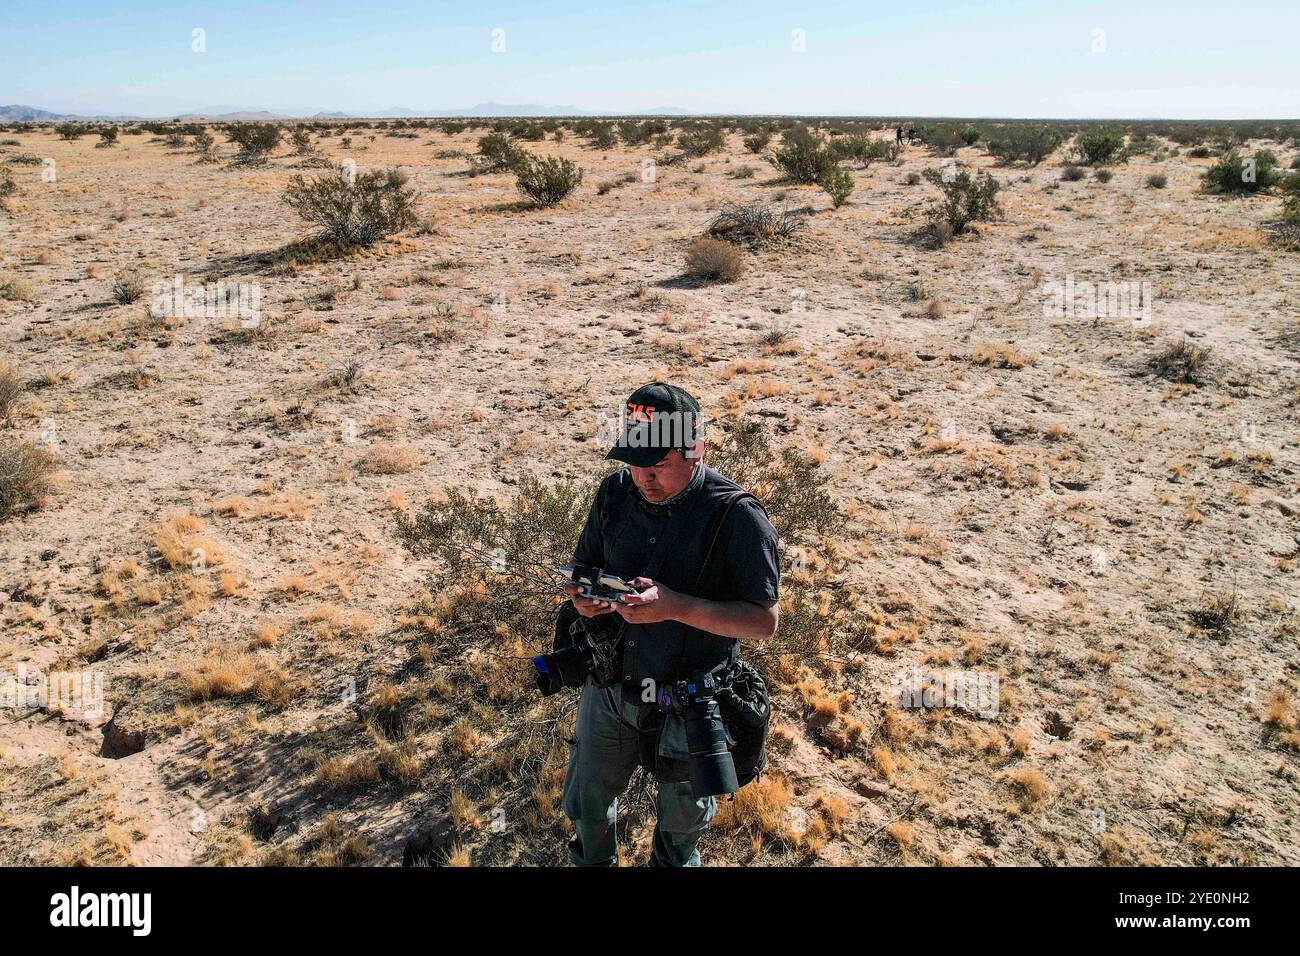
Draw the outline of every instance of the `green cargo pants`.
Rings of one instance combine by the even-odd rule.
[[[582,690],[563,790],[563,808],[576,830],[567,847],[573,864],[589,866],[614,865],[617,799],[625,790],[640,760],[639,728],[644,727],[654,708],[625,702],[619,688],[599,689],[588,681]],[[700,866],[698,843],[716,812],[716,798],[694,799],[689,782],[658,784],[651,866]]]

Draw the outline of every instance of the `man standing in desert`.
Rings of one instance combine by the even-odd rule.
[[[741,641],[761,641],[775,634],[779,614],[777,534],[757,500],[704,463],[700,405],[684,389],[658,381],[638,388],[628,399],[620,438],[606,457],[629,465],[603,480],[576,548],[573,563],[599,568],[630,582],[640,593],[617,603],[584,599],[570,586],[574,610],[585,618],[616,613],[625,625],[622,676],[617,686],[600,689],[589,679],[583,688],[563,791],[563,807],[575,827],[569,846],[570,858],[578,865],[613,865],[616,852],[617,801],[643,757],[643,746],[658,741],[650,758],[658,785],[651,865],[699,866],[698,842],[717,810],[715,797],[695,798],[684,770],[687,759],[684,722],[657,710],[655,688],[711,670],[736,656]]]

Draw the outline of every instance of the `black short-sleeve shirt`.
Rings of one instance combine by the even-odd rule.
[[[760,504],[752,498],[740,498],[733,504],[719,530],[708,575],[699,577],[715,522],[709,521],[741,487],[706,466],[702,482],[668,505],[650,506],[638,494],[627,468],[611,474],[602,482],[575,551],[574,562],[599,567],[626,580],[645,575],[677,591],[712,600],[744,600],[765,604],[779,600],[778,536]],[[628,626],[622,681],[624,696],[640,703],[647,678],[659,685],[705,672],[736,654],[739,642],[671,621]]]

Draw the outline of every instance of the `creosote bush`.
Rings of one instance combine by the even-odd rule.
[[[834,158],[827,147],[823,138],[803,126],[795,126],[783,133],[781,146],[770,156],[770,161],[790,179],[798,183],[814,184],[818,182],[827,168],[834,163]]]
[[[1245,157],[1235,151],[1228,152],[1204,174],[1204,186],[1209,192],[1227,194],[1250,194],[1268,190],[1282,182],[1284,174],[1278,167],[1275,154],[1267,150],[1259,150],[1251,157]]]
[[[939,224],[947,224],[955,235],[965,232],[973,222],[991,220],[1001,212],[995,199],[1000,187],[996,179],[986,173],[973,177],[965,170],[946,177],[936,169],[926,169],[924,176],[930,182],[941,190],[941,198],[931,209],[929,215],[932,229]]]
[[[837,165],[831,164],[824,169],[818,184],[829,194],[833,208],[839,208],[848,198],[854,188],[854,181],[851,173]]]
[[[349,175],[341,168],[337,174],[324,175],[308,182],[299,174],[294,175],[282,195],[283,201],[308,223],[321,227],[320,238],[342,246],[355,245],[368,246],[385,237],[416,225],[419,221],[414,206],[418,194],[415,188],[408,186],[408,175],[395,168]]]
[[[688,245],[685,252],[687,274],[693,277],[724,282],[736,281],[743,273],[745,265],[743,255],[733,244],[724,241],[710,238],[698,238]]]
[[[495,172],[513,168],[522,156],[522,151],[507,133],[495,132],[481,137],[478,142],[479,172]]]
[[[540,205],[547,207],[555,206],[576,189],[582,180],[583,170],[568,159],[553,157],[542,158],[529,154],[525,154],[516,161],[514,166],[519,190]]]
[[[1084,165],[1095,166],[1126,161],[1125,134],[1117,129],[1106,127],[1097,127],[1080,133],[1076,139],[1075,148],[1077,161]]]
[[[1061,134],[1051,126],[1036,124],[1011,124],[987,139],[987,152],[1004,163],[1022,162],[1031,165],[1038,165],[1061,144]]]
[[[724,137],[719,129],[711,127],[704,127],[683,132],[678,136],[677,145],[685,158],[695,158],[719,151],[724,147]]]
[[[246,123],[234,125],[227,130],[228,138],[240,147],[241,151],[235,162],[242,164],[253,164],[263,162],[280,142],[280,128],[274,125],[265,123]]]

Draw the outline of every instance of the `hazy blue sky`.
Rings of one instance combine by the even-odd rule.
[[[1300,4],[1297,0],[1054,0],[838,2],[686,2],[663,0],[443,3],[436,0],[279,2],[6,1],[0,20],[0,104],[15,103],[62,112],[163,114],[214,108],[365,112],[401,107],[423,110],[465,108],[484,101],[562,105],[609,112],[675,107],[704,112],[839,113],[985,116],[1291,118],[1300,115]],[[192,52],[193,29],[206,32],[206,53]],[[504,30],[504,52],[492,51],[494,29]],[[797,52],[795,30],[803,31],[804,52]]]

